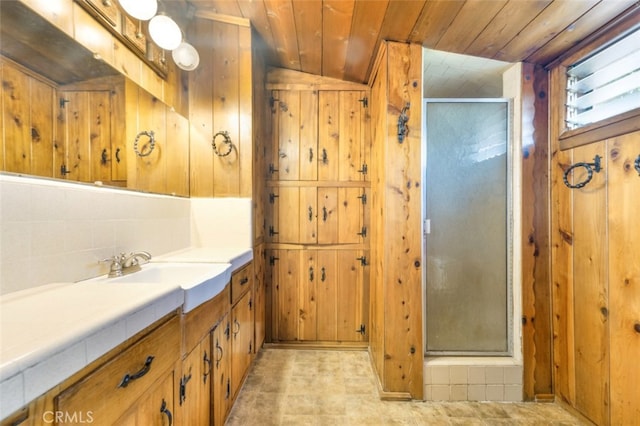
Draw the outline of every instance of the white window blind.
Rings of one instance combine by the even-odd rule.
[[[637,27],[612,43],[567,68],[567,99],[566,122],[568,128],[573,129],[611,117],[640,107],[640,27]]]

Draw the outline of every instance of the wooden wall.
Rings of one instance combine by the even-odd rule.
[[[371,312],[372,336],[371,351],[384,397],[422,399],[424,351],[423,342],[423,292],[422,287],[421,176],[422,70],[422,46],[392,42],[385,42],[381,48],[372,79],[372,121],[373,135],[372,158],[372,238],[371,299],[373,308]],[[398,116],[408,103],[411,109],[407,110],[409,133],[401,144],[397,137]]]
[[[254,139],[253,118],[253,100],[252,35],[249,22],[229,23],[206,18],[197,18],[191,28],[190,39],[200,54],[200,66],[189,74],[189,113],[191,129],[190,194],[194,197],[252,197],[253,143]],[[212,147],[213,137],[220,132],[227,132],[232,142],[231,152],[227,156],[216,155]],[[222,136],[218,136],[215,143],[222,154],[228,149]],[[256,105],[261,110],[267,106]]]
[[[522,218],[522,333],[523,371],[523,396],[525,400],[548,399],[553,394],[552,379],[551,292],[550,279],[549,202],[548,147],[548,73],[544,68],[523,62],[520,93],[522,97],[520,101],[521,113],[520,133],[522,138]]]
[[[637,359],[640,352],[640,253],[638,211],[640,207],[640,174],[633,165],[640,154],[640,132],[628,133],[562,151],[559,141],[564,94],[563,76],[564,66],[553,68],[551,75],[551,242],[555,393],[558,399],[571,406],[599,425],[640,425],[640,370]],[[595,155],[602,157],[602,171],[594,174],[591,182],[581,189],[569,189],[563,182],[563,173],[575,162],[593,162]],[[585,168],[578,168],[569,181],[586,178]]]

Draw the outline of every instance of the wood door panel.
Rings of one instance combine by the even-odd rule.
[[[75,181],[91,182],[91,165],[90,161],[91,155],[90,141],[89,110],[89,92],[63,92],[63,96],[66,102],[64,108],[64,113],[66,116],[66,158],[67,162],[66,166],[68,173],[65,178]]]
[[[338,192],[337,188],[318,188],[318,244],[328,244],[337,243],[339,239],[338,238],[339,225],[338,220],[339,213],[338,208]]]
[[[318,192],[316,188],[312,187],[300,187],[300,202],[299,219],[300,229],[299,238],[296,242],[304,244],[315,244],[318,240]]]
[[[312,341],[317,340],[318,308],[318,304],[317,289],[318,285],[320,264],[318,262],[318,250],[306,250],[302,252],[303,261],[301,271],[299,294],[299,336],[300,340]]]
[[[574,252],[573,262],[575,286],[574,291],[574,325],[575,335],[576,407],[597,424],[605,424],[608,420],[608,363],[608,327],[607,249],[606,204],[606,185],[608,166],[599,173],[594,173],[592,181],[584,188],[572,190],[574,202],[573,206],[574,228],[573,242]],[[573,162],[591,162],[595,155],[601,156],[606,166],[605,143],[598,143],[574,149]],[[574,179],[584,180],[586,172],[584,168],[576,168]]]
[[[640,371],[637,358],[640,353],[640,275],[640,264],[637,257],[640,252],[640,223],[637,219],[640,208],[640,171],[636,171],[634,166],[640,157],[640,132],[611,139],[608,143],[609,162],[607,162],[608,176],[608,213],[609,245],[608,261],[609,279],[609,313],[611,346],[610,350],[611,380],[611,425],[635,424],[640,418]]]
[[[366,237],[358,234],[366,234],[366,231],[363,232],[364,223],[363,220],[363,206],[361,198],[363,191],[361,188],[338,188],[338,240],[340,244],[359,243]]]
[[[318,155],[318,96],[316,91],[302,91],[300,94],[300,121],[299,125],[300,155],[300,169],[299,180],[316,180],[318,176],[318,163],[317,159]]]
[[[339,172],[339,157],[340,127],[339,92],[335,91],[321,91],[319,97],[319,105],[318,152],[318,179],[325,181],[334,181],[338,180]]]
[[[318,272],[317,293],[318,317],[317,330],[317,339],[323,341],[337,341],[337,287],[337,250],[318,250],[317,255]]]
[[[275,250],[275,255],[278,259],[274,268],[274,279],[275,301],[274,305],[278,311],[275,313],[276,319],[276,328],[274,331],[274,339],[281,341],[292,341],[298,339],[299,309],[298,283],[300,279],[301,270],[300,251],[294,250]]]
[[[111,94],[107,91],[89,92],[89,109],[88,113],[89,119],[90,151],[90,165],[91,171],[90,180],[97,181],[107,182],[111,181],[111,160],[112,156],[111,149]]]
[[[230,376],[230,315],[226,314],[221,320],[212,332],[212,349],[211,347],[213,369],[212,398],[211,398],[213,425],[223,425],[230,406],[231,391]]]
[[[363,256],[362,251],[352,250],[339,250],[337,254],[337,341],[355,341],[359,342],[364,340],[364,335],[358,332],[363,322],[363,314],[364,310],[363,301],[364,290],[363,289],[363,267],[357,258]]]
[[[283,187],[278,190],[279,196],[276,202],[278,209],[278,223],[274,232],[278,232],[271,241],[276,241],[282,243],[297,243],[300,239],[300,224],[301,220],[300,189],[296,187]]]
[[[53,145],[54,123],[54,89],[50,86],[32,78],[31,85],[30,119],[31,131],[31,162],[30,173],[39,176],[46,176],[50,177],[54,176],[53,163],[53,155],[54,149]],[[109,123],[108,116],[105,120]]]
[[[300,92],[288,91],[281,91],[279,94],[279,101],[276,107],[278,110],[278,167],[280,180],[300,180],[300,174],[299,166],[300,156]]]
[[[340,136],[339,151],[338,155],[339,159],[339,179],[342,181],[357,181],[362,180],[363,175],[359,172],[362,166],[361,149],[362,131],[362,104],[358,101],[364,97],[364,92],[348,91],[342,91],[339,96],[340,104]]]

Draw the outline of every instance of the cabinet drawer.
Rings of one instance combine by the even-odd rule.
[[[113,0],[83,0],[88,4],[96,10],[110,25],[115,27],[117,25],[119,12]]]
[[[123,13],[122,18],[122,33],[126,39],[130,41],[141,53],[146,54],[147,42],[146,37],[142,30],[141,22],[129,17]]]
[[[65,390],[55,398],[56,409],[63,412],[90,414],[99,424],[113,424],[151,385],[171,368],[178,359],[180,348],[180,318],[175,316],[164,324],[78,382]]]
[[[231,305],[235,304],[241,297],[245,293],[250,289],[252,285],[253,267],[253,263],[249,262],[248,264],[243,267],[232,274],[231,281]]]

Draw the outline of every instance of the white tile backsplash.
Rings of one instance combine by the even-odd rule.
[[[73,282],[107,273],[109,268],[97,261],[121,252],[145,250],[155,256],[180,249],[191,245],[191,201],[186,198],[174,197],[44,179],[33,178],[2,174],[0,181],[0,295],[12,292],[40,286],[48,283],[65,281]]]

